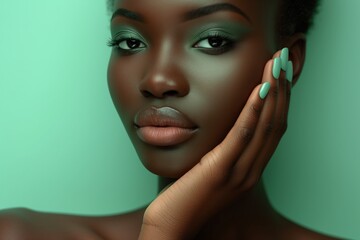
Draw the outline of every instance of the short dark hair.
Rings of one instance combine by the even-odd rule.
[[[314,17],[316,15],[318,8],[320,4],[320,0],[281,0],[280,6],[279,21],[277,25],[278,27],[278,33],[282,36],[289,36],[297,32],[301,32],[307,34],[309,30],[312,26]],[[113,7],[116,0],[107,0],[107,8],[110,13],[114,11]]]
[[[309,30],[313,25],[314,17],[318,11],[319,6],[321,0],[281,0],[279,12],[278,33],[282,36],[289,36],[295,33],[299,32],[307,34]]]

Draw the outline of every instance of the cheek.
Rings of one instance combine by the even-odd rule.
[[[123,59],[113,54],[110,60],[108,70],[108,79],[109,89],[115,105],[124,124],[143,163],[150,171],[163,176],[179,177],[197,163],[201,157],[222,141],[236,120],[253,88],[261,81],[264,66],[268,56],[262,53],[257,46],[246,46],[241,49],[218,56],[211,56],[197,52],[183,56],[177,58],[177,71],[181,71],[190,87],[189,94],[183,97],[170,99],[169,102],[188,115],[195,122],[199,125],[199,133],[194,139],[183,145],[168,151],[147,146],[140,142],[131,131],[132,124],[131,119],[140,108],[149,103],[139,92],[139,83],[145,74],[148,66],[151,61],[151,56],[129,58]]]
[[[108,85],[111,96],[114,104],[121,118],[123,119],[132,114],[135,108],[139,102],[139,98],[135,93],[139,92],[138,88],[139,70],[139,62],[132,61],[131,59],[125,62],[114,53],[113,53],[110,59],[108,67]]]
[[[199,121],[208,123],[210,125],[217,126],[218,131],[222,131],[222,135],[226,134],[229,129],[236,120],[254,87],[261,82],[264,67],[266,62],[267,56],[258,52],[250,50],[254,48],[245,47],[236,52],[227,54],[220,56],[204,56],[193,59],[188,67],[191,68],[189,79],[197,79],[191,82],[191,94],[199,99],[195,102],[198,102],[197,111],[201,109],[201,115],[198,115]]]

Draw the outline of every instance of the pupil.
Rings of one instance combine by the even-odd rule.
[[[210,45],[211,46],[215,48],[217,47],[221,47],[221,46],[223,42],[224,41],[220,38],[216,37],[210,37],[208,40],[208,41]]]
[[[126,43],[127,43],[128,47],[132,49],[137,48],[140,46],[140,42],[134,39],[128,39]]]

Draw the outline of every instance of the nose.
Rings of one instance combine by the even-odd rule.
[[[141,82],[139,86],[139,90],[144,97],[162,98],[171,97],[182,97],[186,96],[189,92],[189,84],[185,77],[181,71],[175,67],[169,67],[171,66],[165,67],[165,66],[160,69],[155,69],[150,72]]]
[[[143,76],[144,76],[139,85],[139,90],[144,97],[151,98],[161,98],[159,99],[170,97],[182,97],[186,96],[190,92],[189,83],[185,75],[180,62],[176,62],[174,58],[175,54],[167,44],[163,44],[161,48],[157,55],[153,57],[153,61],[149,63],[149,65],[146,71]]]

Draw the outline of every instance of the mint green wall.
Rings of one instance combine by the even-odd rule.
[[[114,109],[106,86],[106,70],[110,49],[105,46],[109,35],[109,24],[104,1],[93,1],[91,5],[72,1],[42,1],[26,2],[8,1],[0,5],[0,208],[23,206],[39,210],[83,214],[105,214],[126,211],[149,202],[156,194],[156,178],[145,170],[139,162]],[[358,137],[360,133],[360,113],[358,105],[359,78],[355,72],[360,67],[359,52],[360,33],[357,19],[360,2],[356,0],[325,0],[317,21],[317,26],[309,37],[308,57],[302,78],[294,89],[289,120],[289,129],[265,174],[266,184],[271,200],[276,208],[286,216],[316,230],[354,239],[360,239],[360,174],[360,150]]]
[[[0,208],[19,206],[25,206],[41,210],[90,214],[102,214],[123,211],[133,208],[150,201],[156,193],[156,178],[146,171],[136,158],[132,146],[126,136],[119,118],[113,107],[106,84],[106,71],[110,50],[106,45],[109,35],[109,21],[104,1],[91,1],[91,5],[80,1],[43,1],[1,1],[0,6],[0,195]]]
[[[356,71],[360,69],[360,37],[359,18],[360,0],[323,0],[323,5],[318,16],[316,26],[309,36],[307,60],[303,74],[297,85],[293,89],[291,108],[289,119],[289,129],[266,172],[266,181],[270,197],[275,207],[286,216],[309,227],[322,231],[353,239],[360,239],[360,124],[360,114],[359,99],[360,80],[359,75]]]

